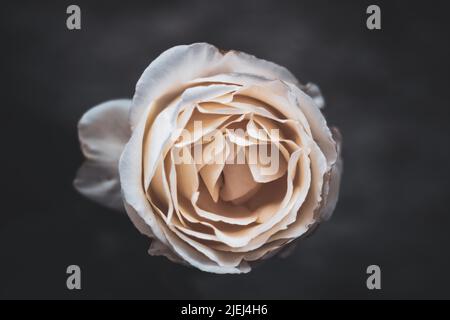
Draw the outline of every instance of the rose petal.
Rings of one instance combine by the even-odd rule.
[[[337,158],[336,143],[328,126],[325,118],[314,102],[314,100],[297,87],[287,83],[287,85],[294,95],[289,96],[296,101],[306,117],[307,117],[311,129],[312,135],[327,159],[328,166],[330,167],[336,162]]]
[[[321,93],[320,89],[316,84],[312,83],[308,83],[304,86],[300,86],[301,89],[312,98],[317,107],[321,109],[325,107],[325,101]]]
[[[148,251],[149,254],[155,256],[164,256],[173,262],[183,264],[187,264],[183,259],[179,257],[176,253],[167,246],[157,240],[153,240]]]
[[[144,183],[147,188],[154,174],[157,162],[160,157],[164,157],[169,148],[183,132],[177,130],[177,117],[181,110],[190,107],[192,111],[196,102],[208,100],[210,97],[214,97],[219,94],[224,94],[232,92],[236,90],[236,86],[220,85],[209,85],[211,86],[191,88],[185,91],[178,102],[173,103],[156,116],[151,128],[145,136],[145,140],[142,142],[144,150]],[[214,126],[220,124],[220,121],[215,122],[209,129],[212,130]],[[186,125],[190,117],[186,117],[185,123],[182,124],[182,128]],[[149,125],[147,117],[142,117],[148,126]],[[224,121],[229,117],[225,116],[220,120]],[[153,108],[149,108],[148,110],[149,114]],[[198,139],[202,137],[200,135]]]
[[[150,107],[152,102],[157,99],[163,94],[166,96],[175,95],[191,80],[216,74],[236,72],[250,74],[263,77],[269,79],[278,79],[295,84],[299,84],[297,80],[287,69],[276,64],[256,57],[248,54],[236,51],[230,51],[223,53],[215,47],[206,43],[196,43],[189,45],[182,45],[173,47],[164,52],[151,63],[142,74],[137,84],[130,115],[130,125],[134,128],[141,118],[145,110]]]
[[[125,147],[119,161],[119,171],[120,181],[122,189],[123,199],[126,204],[125,208],[130,217],[135,213],[149,226],[153,235],[164,244],[168,244],[163,231],[164,226],[160,222],[154,212],[152,207],[147,198],[145,190],[142,181],[142,146],[143,138],[147,121],[146,114],[134,130],[132,135]]]
[[[323,196],[324,201],[320,210],[318,219],[323,220],[328,220],[331,216],[336,206],[339,194],[340,182],[342,172],[343,168],[343,162],[341,156],[341,144],[342,138],[340,133],[337,128],[333,127],[332,130],[333,134],[333,138],[336,142],[337,154],[337,160],[331,168],[324,185]]]
[[[118,172],[118,162],[123,149],[130,136],[130,129],[128,123],[128,114],[131,100],[113,100],[105,102],[94,107],[87,111],[80,120],[78,126],[79,139],[82,151],[87,160],[78,171],[74,183],[75,188],[81,193],[92,200],[111,208],[118,210],[124,210],[123,203],[120,191],[120,186]]]

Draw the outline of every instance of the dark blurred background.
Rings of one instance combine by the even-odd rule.
[[[443,1],[260,1],[99,1],[1,2],[2,59],[1,156],[0,287],[0,298],[70,298],[227,299],[392,298],[450,298],[449,129],[449,61],[448,8]],[[312,236],[300,243],[291,257],[270,259],[245,275],[215,275],[174,264],[162,257],[151,257],[146,253],[150,242],[134,228],[128,217],[98,206],[75,192],[71,183],[82,158],[78,142],[76,124],[81,115],[93,105],[112,98],[132,97],[136,81],[147,65],[163,51],[175,45],[206,41],[225,49],[238,49],[285,66],[301,79],[319,84],[327,101],[326,115],[329,122],[339,127],[343,135],[345,168],[338,206],[333,217]],[[372,264],[380,265],[382,274],[382,290],[372,292],[366,288],[366,267]],[[69,291],[66,287],[66,266],[78,264],[82,271],[82,291]],[[382,30],[371,31],[366,28],[366,8],[370,3],[381,6]],[[81,7],[81,31],[69,31],[66,27],[66,7],[74,3]]]

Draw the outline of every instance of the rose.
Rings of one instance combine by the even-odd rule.
[[[312,84],[302,85],[286,68],[241,52],[231,51],[224,52],[208,44],[199,43],[186,46],[176,46],[163,53],[147,67],[138,82],[133,100],[114,100],[96,106],[83,115],[78,126],[81,146],[87,161],[80,169],[74,183],[76,188],[87,197],[113,208],[124,208],[139,231],[152,239],[149,254],[163,255],[174,261],[191,265],[205,271],[219,273],[238,273],[250,271],[251,262],[272,256],[331,216],[336,204],[338,194],[341,166],[338,130],[329,128],[320,110],[325,104],[318,87]],[[251,163],[248,156],[252,146],[271,148],[270,159],[277,159],[275,169],[267,171],[265,165],[257,159]],[[194,159],[194,148],[200,146],[200,159]],[[226,161],[210,161],[216,156]],[[239,154],[244,162],[236,163]]]

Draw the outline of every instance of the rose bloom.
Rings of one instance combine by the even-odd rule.
[[[108,101],[92,108],[83,115],[78,125],[80,144],[86,160],[78,172],[74,184],[78,191],[93,200],[112,208],[125,209],[131,220],[139,231],[151,238],[149,253],[153,255],[163,255],[173,261],[193,266],[204,271],[218,273],[249,273],[252,263],[277,254],[331,216],[337,201],[342,163],[340,156],[340,135],[334,127],[330,129],[320,109],[325,105],[317,85],[302,85],[286,68],[238,51],[223,51],[205,42],[174,47],[164,52],[148,66],[137,83],[133,99]],[[270,159],[277,159],[275,166],[267,170],[271,164],[259,160],[249,161],[251,146],[268,147]],[[197,150],[201,157],[194,157],[196,147],[202,147]],[[217,157],[223,161],[213,161]]]

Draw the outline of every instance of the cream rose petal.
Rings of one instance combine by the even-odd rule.
[[[137,84],[130,115],[130,123],[133,129],[142,117],[144,111],[151,105],[152,101],[161,98],[162,95],[166,96],[176,95],[188,82],[197,78],[207,77],[212,75],[236,72],[254,75],[270,79],[277,79],[286,81],[294,84],[298,84],[298,80],[285,68],[276,64],[242,52],[234,51],[228,51],[224,53],[212,45],[205,43],[197,43],[189,45],[182,45],[173,47],[164,52],[151,63],[142,74]]]
[[[342,138],[340,133],[337,128],[334,127],[331,129],[333,134],[333,138],[336,142],[337,159],[329,171],[328,175],[325,176],[325,179],[323,191],[323,200],[318,216],[318,220],[328,220],[331,216],[336,206],[338,200],[340,183],[342,173],[343,169],[343,163],[341,155],[341,148]]]
[[[150,129],[145,142],[149,147],[144,149],[144,161],[145,165],[144,176],[144,183],[146,188],[149,184],[152,177],[153,177],[157,162],[168,143],[174,142],[177,137],[174,132],[177,128],[177,116],[183,108],[189,107],[193,108],[195,102],[203,101],[216,96],[232,92],[233,92],[239,88],[237,86],[225,85],[209,85],[211,86],[190,88],[183,93],[180,100],[176,103],[171,104],[168,108],[164,109],[156,118],[151,129]],[[140,130],[136,134],[140,134]],[[141,139],[145,139],[142,135]]]
[[[136,214],[141,218],[150,229],[153,236],[165,245],[168,244],[163,231],[163,227],[154,212],[146,196],[146,192],[143,186],[142,175],[142,143],[147,121],[145,115],[135,129],[131,137],[127,144],[126,144],[119,161],[119,174],[121,187],[122,191],[123,199],[126,204],[125,208],[131,219]]]
[[[124,210],[123,203],[120,191],[120,186],[118,172],[118,162],[124,146],[129,139],[131,134],[128,122],[128,116],[131,100],[122,99],[104,102],[92,108],[85,113],[80,120],[78,126],[79,137],[81,148],[86,160],[77,173],[74,183],[75,188],[83,195],[105,206],[118,210]]]

